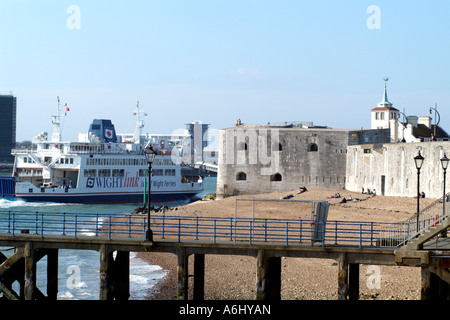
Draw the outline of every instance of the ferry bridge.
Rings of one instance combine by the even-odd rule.
[[[194,258],[193,283],[193,299],[200,300],[204,299],[205,255],[214,254],[235,256],[244,255],[256,257],[256,300],[281,299],[281,257],[288,257],[333,259],[338,261],[338,299],[359,299],[359,264],[420,267],[422,278],[421,299],[448,299],[450,295],[450,240],[442,235],[450,225],[441,199],[422,211],[414,219],[399,223],[340,221],[327,221],[328,203],[323,201],[312,201],[312,219],[304,220],[244,218],[195,217],[151,214],[152,243],[144,240],[148,221],[146,215],[106,215],[28,212],[0,212],[0,247],[15,249],[11,251],[0,251],[0,295],[6,299],[20,299],[33,300],[57,298],[58,278],[58,249],[94,250],[99,252],[100,267],[99,299],[129,299],[129,252],[162,252],[175,254],[177,258],[177,298],[188,299],[188,262],[190,255]],[[36,286],[36,264],[46,255],[47,259],[47,286],[45,290]],[[12,284],[17,281],[21,288],[15,291]]]

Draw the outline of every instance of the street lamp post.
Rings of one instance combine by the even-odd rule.
[[[419,152],[417,156],[414,159],[417,170],[417,205],[416,224],[416,228],[417,234],[419,231],[419,220],[420,204],[420,200],[419,202],[420,196],[420,171],[422,167],[424,159],[419,150]]]
[[[151,197],[151,182],[152,166],[156,153],[152,146],[150,146],[145,150],[145,154],[148,165],[148,181],[149,179],[148,186],[148,210],[147,208],[148,217],[146,235],[145,241],[153,241],[153,236],[152,231],[150,227],[150,215],[151,207],[150,209]]]
[[[444,157],[440,159],[443,170],[443,214],[442,219],[445,219],[446,215],[446,171],[448,167],[450,159],[447,158],[446,154],[444,154]],[[446,237],[447,233],[447,231],[444,231],[442,234],[443,237]]]

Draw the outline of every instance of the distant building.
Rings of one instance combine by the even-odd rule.
[[[446,131],[437,125],[432,124],[431,117],[427,116],[407,116],[394,107],[392,103],[388,100],[386,84],[387,79],[385,79],[385,83],[383,97],[382,101],[376,107],[371,110],[371,129],[390,129],[391,141],[392,143],[399,142],[415,142],[438,141],[438,140],[445,141],[449,140],[450,138]],[[403,121],[401,121],[401,115],[403,115]]]
[[[16,139],[16,97],[9,95],[0,95],[0,163],[11,163],[14,161],[14,157],[11,154],[11,150],[15,147]]]
[[[186,124],[186,129],[187,133],[191,138],[191,142],[190,146],[191,148],[190,153],[193,157],[193,163],[202,162],[205,160],[204,150],[208,147],[209,143],[208,131],[210,124],[204,124],[200,122],[195,121],[190,123]]]

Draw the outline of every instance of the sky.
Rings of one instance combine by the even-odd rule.
[[[71,108],[63,120],[62,136],[65,141],[76,140],[79,132],[87,132],[92,119],[111,119],[119,133],[133,133],[137,121],[133,113],[138,103],[146,115],[144,133],[172,133],[184,128],[186,123],[198,120],[216,130],[233,126],[238,118],[244,123],[255,124],[306,121],[335,128],[350,129],[370,129],[370,112],[382,98],[384,83],[383,78],[388,77],[388,97],[393,106],[408,115],[428,116],[430,107],[437,106],[441,126],[450,133],[450,0],[416,1],[346,0],[158,0],[0,0],[0,94],[13,93],[17,98],[17,141],[30,140],[43,131],[52,132],[51,116],[57,113],[57,96]]]

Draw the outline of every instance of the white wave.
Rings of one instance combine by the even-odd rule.
[[[73,294],[67,291],[60,293],[57,298],[61,300],[73,300],[74,298]]]
[[[160,266],[148,264],[145,260],[138,258],[134,252],[130,252],[130,289],[131,299],[136,300],[146,299],[149,291],[160,281],[167,275],[167,271],[162,269]]]
[[[71,285],[71,289],[77,289],[88,288],[87,284],[84,282],[77,282],[72,284]]]
[[[57,203],[52,203],[48,202],[44,203],[38,202],[29,202],[19,199],[10,199],[0,198],[0,209],[4,209],[22,207],[36,207],[57,206],[61,206],[61,204]]]
[[[150,281],[149,277],[142,276],[136,275],[130,275],[130,282],[137,284],[148,284],[149,280]]]
[[[91,293],[90,293],[86,291],[83,291],[78,294],[77,295],[77,296],[88,297],[92,296]]]

